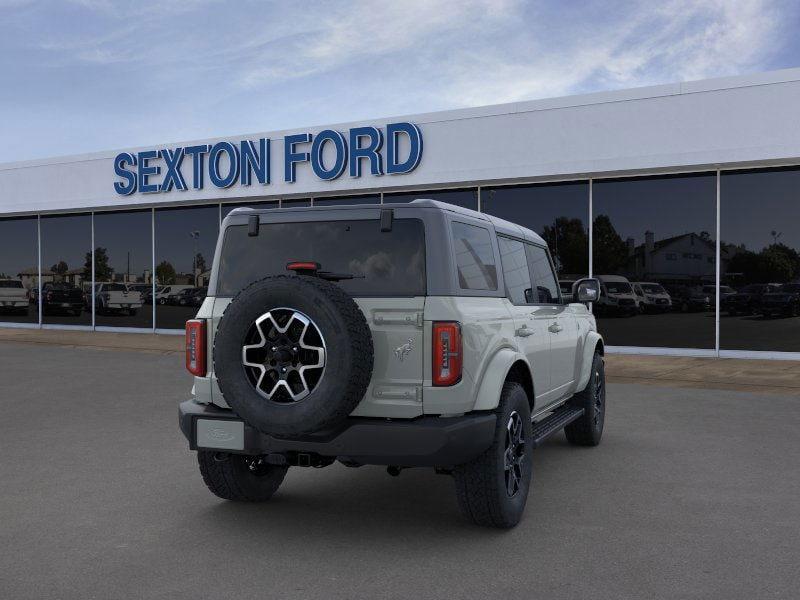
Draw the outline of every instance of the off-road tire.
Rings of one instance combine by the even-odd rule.
[[[211,492],[223,499],[235,501],[260,502],[270,499],[280,486],[288,470],[288,466],[278,466],[258,462],[259,457],[251,457],[243,455],[229,454],[205,450],[199,450],[197,454],[199,467],[204,481]],[[251,463],[256,468],[251,468]]]
[[[494,440],[490,448],[470,462],[456,467],[453,472],[458,503],[463,516],[479,525],[500,528],[509,528],[518,524],[523,514],[532,480],[532,435],[529,402],[525,389],[516,382],[507,382],[502,389],[501,398],[496,412],[497,416]],[[506,483],[505,462],[507,427],[514,412],[521,420],[525,445],[522,453],[521,480],[516,494],[509,496]]]
[[[268,435],[292,437],[331,430],[342,423],[364,397],[372,376],[374,356],[372,336],[366,318],[354,300],[336,284],[311,276],[274,275],[252,283],[237,294],[225,310],[214,338],[213,358],[215,371],[220,388],[227,402],[240,417],[252,426]],[[292,403],[276,402],[259,394],[247,376],[242,363],[242,345],[246,335],[257,318],[275,308],[286,308],[302,313],[318,327],[326,345],[326,363],[320,380],[308,395]]]
[[[606,393],[604,362],[603,358],[599,353],[595,353],[592,362],[590,378],[585,389],[575,395],[569,401],[571,405],[580,408],[584,408],[584,414],[579,418],[565,427],[565,434],[568,441],[573,445],[588,446],[595,446],[599,444],[602,436],[606,407],[605,397]]]

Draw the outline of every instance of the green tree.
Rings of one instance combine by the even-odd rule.
[[[547,243],[553,255],[553,259],[560,274],[588,274],[588,234],[583,222],[579,218],[557,217],[552,225],[546,225],[542,230],[542,237]]]
[[[174,284],[176,279],[176,271],[172,264],[167,261],[163,261],[157,265],[155,271],[157,284],[164,285]]]
[[[53,265],[50,269],[52,272],[58,275],[63,275],[70,269],[65,261],[62,260],[57,263]]]
[[[628,263],[628,248],[626,243],[616,231],[609,217],[601,214],[596,217],[593,224],[593,271],[597,274],[614,274],[624,271]]]
[[[95,281],[101,282],[112,281],[113,277],[114,269],[109,266],[109,259],[107,249],[102,247],[97,247],[95,250],[94,262],[95,272]],[[87,252],[85,256],[85,260],[83,268],[82,277],[83,281],[88,282],[92,281],[92,256],[91,252]]]

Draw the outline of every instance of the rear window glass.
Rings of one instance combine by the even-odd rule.
[[[467,290],[497,290],[497,274],[490,233],[486,228],[456,222],[452,222],[452,233],[460,288]]]
[[[23,288],[22,282],[17,280],[0,280],[0,288]]]
[[[261,224],[258,236],[249,237],[247,225],[230,226],[226,230],[219,263],[217,286],[217,296],[232,296],[248,284],[269,275],[287,274],[286,264],[296,261],[311,261],[319,263],[323,271],[355,275],[354,279],[342,279],[337,283],[352,296],[418,296],[426,294],[424,224],[418,219],[395,219],[390,232],[381,232],[379,220],[355,220]]]

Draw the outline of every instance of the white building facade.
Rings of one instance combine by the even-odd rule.
[[[707,285],[726,285],[752,297],[749,314],[730,316],[719,293],[684,310],[628,318],[598,314],[599,325],[613,351],[800,359],[800,321],[791,296],[800,274],[800,122],[795,113],[800,100],[800,68],[777,72],[293,130],[235,136],[0,165],[0,326],[179,332],[202,297],[220,221],[233,206],[261,204],[281,208],[320,205],[403,202],[419,197],[433,198],[497,215],[532,228],[548,240],[563,281],[586,275],[621,275],[637,281],[652,279],[676,298],[690,297]],[[131,297],[131,309],[106,314],[95,290],[100,282],[118,287]],[[785,291],[786,316],[768,320],[758,313],[766,283]],[[22,282],[29,307],[2,305],[4,289],[16,288]],[[83,310],[75,310],[76,297],[82,297]]]

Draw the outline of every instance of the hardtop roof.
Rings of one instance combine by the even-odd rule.
[[[291,212],[321,212],[335,210],[362,210],[366,208],[395,209],[414,207],[413,208],[442,210],[466,216],[491,223],[497,232],[527,239],[541,245],[546,245],[545,241],[535,232],[521,225],[484,213],[447,203],[430,199],[420,198],[408,203],[389,203],[378,205],[340,205],[284,208],[246,207],[238,207],[232,210],[229,215],[269,213],[279,211],[284,214]]]

